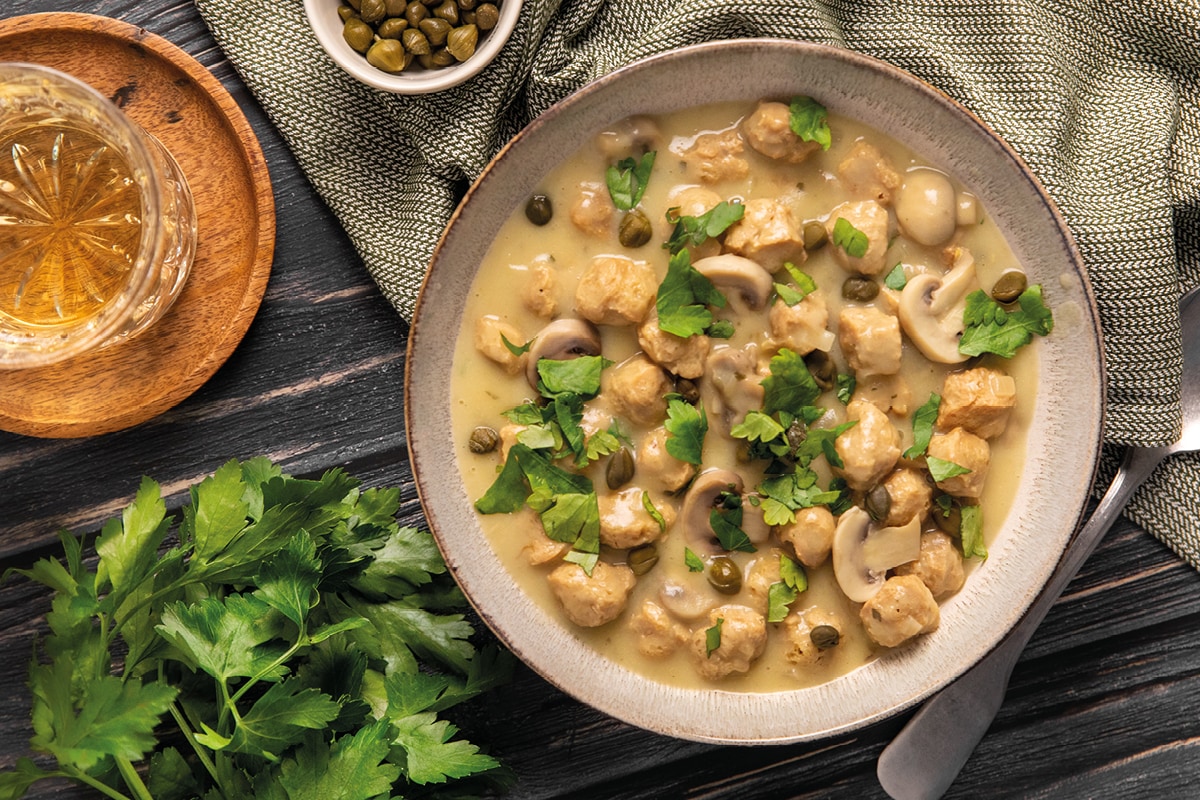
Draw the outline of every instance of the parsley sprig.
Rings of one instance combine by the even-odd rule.
[[[646,189],[655,160],[656,151],[649,151],[639,159],[628,157],[607,168],[606,173],[606,184],[614,205],[618,210],[629,211],[636,207],[641,201]]]
[[[1015,308],[1008,311],[981,290],[976,290],[967,296],[964,314],[965,331],[959,342],[959,352],[969,356],[993,353],[1005,358],[1012,358],[1019,348],[1029,343],[1034,334],[1044,336],[1052,332],[1054,324],[1052,313],[1044,304],[1041,285],[1029,286],[1019,297]]]
[[[689,246],[699,246],[709,239],[718,237],[734,224],[743,218],[745,210],[744,204],[727,201],[721,201],[712,208],[699,216],[678,215],[676,208],[667,211],[667,220],[674,225],[671,235],[663,246],[674,254]]]
[[[659,329],[684,338],[708,332],[714,325],[714,316],[709,307],[724,308],[728,301],[709,279],[692,266],[689,252],[685,249],[673,254],[670,259],[667,273],[657,291],[656,304]]]
[[[130,506],[104,526],[96,542],[97,565],[86,566],[81,542],[63,531],[64,560],[44,559],[17,573],[55,589],[46,634],[30,667],[34,730],[31,746],[56,762],[48,769],[25,757],[0,778],[0,796],[17,798],[43,777],[67,777],[112,798],[243,797],[283,800],[323,796],[365,800],[453,781],[451,791],[462,791],[462,777],[497,775],[499,763],[462,739],[438,713],[499,683],[511,665],[495,650],[476,651],[467,639],[473,630],[462,615],[445,611],[464,604],[429,534],[396,524],[398,489],[360,489],[358,481],[335,469],[316,480],[293,479],[262,458],[228,463],[194,487],[178,521],[167,514],[159,485],[145,478]],[[147,771],[132,766],[151,755]]]

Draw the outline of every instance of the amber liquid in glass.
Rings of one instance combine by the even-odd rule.
[[[29,327],[49,328],[77,323],[95,314],[123,288],[126,275],[137,258],[142,232],[140,191],[128,162],[116,147],[89,132],[62,121],[46,120],[26,122],[0,127],[0,137],[0,314]]]

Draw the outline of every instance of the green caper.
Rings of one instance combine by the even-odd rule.
[[[343,28],[343,36],[346,42],[355,50],[360,53],[365,53],[371,45],[374,38],[374,32],[370,25],[358,18],[353,18],[346,21]]]
[[[527,202],[525,208],[525,214],[528,220],[534,224],[539,226],[543,226],[550,222],[553,216],[553,208],[551,200],[547,195],[541,194],[534,194]]]
[[[821,390],[828,391],[835,388],[837,379],[837,368],[835,363],[828,353],[820,350],[814,350],[803,358],[810,373]]]
[[[353,10],[358,11],[361,6],[361,0],[345,0],[347,3]]]
[[[700,394],[698,385],[693,380],[684,378],[678,378],[675,383],[675,390],[687,404],[695,405],[700,399]]]
[[[472,11],[476,8],[477,0],[458,0],[458,6],[463,11]]]
[[[635,465],[632,453],[628,447],[623,447],[612,454],[607,463],[605,473],[606,483],[609,489],[616,491],[630,481],[634,475]]]
[[[742,571],[735,561],[727,556],[718,556],[710,563],[707,577],[710,584],[719,592],[726,594],[736,594],[742,588]]]
[[[477,45],[479,31],[475,25],[464,25],[450,30],[446,44],[446,50],[460,62],[464,61],[474,54]]]
[[[433,52],[430,58],[432,63],[435,68],[439,68],[449,66],[457,62],[454,56],[445,48],[439,48]]]
[[[1004,304],[1015,302],[1027,287],[1028,283],[1025,273],[1018,269],[1006,269],[992,287],[991,296],[996,302]]]
[[[840,641],[840,634],[837,628],[831,625],[825,624],[814,626],[810,633],[810,638],[814,645],[820,650],[826,650],[837,646]]]
[[[627,564],[637,577],[647,573],[657,564],[659,557],[655,545],[651,543],[631,549],[627,556]]]
[[[646,244],[652,236],[652,225],[644,213],[636,209],[624,213],[619,225],[619,240],[622,245],[629,248],[637,248]]]
[[[416,28],[420,22],[430,16],[428,8],[419,2],[410,2],[406,8],[404,16],[406,20],[412,28]]]
[[[891,508],[891,498],[887,487],[882,484],[877,484],[867,494],[864,503],[865,509],[871,518],[877,522],[885,520],[889,515]]]
[[[419,23],[419,30],[425,34],[430,45],[438,48],[447,43],[447,38],[453,28],[450,23],[443,19],[437,18],[427,18]]]
[[[390,18],[385,20],[378,26],[377,33],[380,38],[385,39],[400,39],[404,30],[408,29],[408,22],[402,18]]]
[[[476,17],[476,23],[480,31],[487,31],[491,30],[496,26],[499,16],[499,11],[496,5],[492,3],[482,3],[475,9]]]
[[[446,0],[433,9],[433,16],[444,20],[453,25],[459,25],[460,9],[454,0]]]
[[[365,22],[373,24],[380,21],[385,17],[386,11],[384,0],[362,0],[359,12],[360,16]]]
[[[432,51],[429,42],[424,33],[419,30],[410,27],[402,33],[401,40],[405,49],[410,53],[414,55],[429,55]]]
[[[394,39],[380,39],[370,46],[366,54],[367,62],[383,71],[390,73],[398,73],[404,70],[409,63],[409,59],[400,42]]]
[[[472,432],[468,441],[468,446],[471,452],[477,454],[484,454],[492,452],[498,446],[500,439],[498,432],[493,428],[486,426],[478,426]]]
[[[879,290],[879,286],[874,280],[861,276],[849,276],[843,283],[841,292],[843,299],[861,302],[869,302],[877,297]]]
[[[462,24],[477,25],[477,17],[475,12],[464,10],[459,17]]]
[[[354,9],[347,5],[339,5],[338,12],[339,17],[343,23],[352,18],[358,17],[357,13]]]
[[[828,239],[828,234],[824,225],[818,221],[811,221],[804,224],[802,231],[802,239],[805,250],[811,252],[819,249],[827,243]]]
[[[405,12],[407,5],[406,0],[384,0],[386,13],[386,17],[391,18],[401,17]]]

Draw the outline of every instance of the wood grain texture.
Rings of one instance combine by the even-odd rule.
[[[402,486],[402,519],[412,525],[422,521],[407,460],[401,402],[406,327],[378,293],[335,221],[312,191],[281,140],[212,41],[189,0],[9,0],[0,14],[82,10],[114,16],[164,36],[196,57],[227,86],[258,134],[274,183],[278,228],[274,269],[258,315],[242,343],[209,381],[176,407],[135,428],[86,439],[45,440],[0,433],[0,571],[57,553],[57,528],[90,534],[132,497],[143,474],[167,486],[171,507],[178,507],[185,487],[233,457],[271,454],[292,474],[312,474],[340,465],[372,485]],[[1119,521],[1041,626],[1015,673],[1008,698],[991,730],[946,797],[952,800],[987,798],[1190,800],[1200,785],[1200,576],[1145,532]],[[722,747],[670,739],[626,726],[576,702],[523,668],[511,685],[463,708],[456,718],[468,736],[486,742],[521,778],[510,798],[548,800],[555,798],[876,800],[885,797],[874,778],[875,758],[908,715],[820,743],[772,747]],[[24,680],[34,635],[42,630],[50,593],[18,576],[0,584],[0,770],[28,752],[29,702]],[[69,786],[37,785],[30,798],[96,798],[96,793]]]
[[[167,40],[129,23],[88,14],[35,14],[0,20],[0,61],[28,61],[53,67],[83,80],[114,101],[173,154],[191,188],[196,208],[198,239],[193,267],[184,289],[166,316],[136,338],[43,368],[0,372],[0,428],[24,434],[51,437],[89,436],[127,428],[158,415],[192,393],[211,376],[235,348],[256,313],[270,273],[275,233],[275,216],[269,173],[252,128],[223,86],[197,61]]]

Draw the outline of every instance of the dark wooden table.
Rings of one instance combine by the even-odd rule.
[[[423,524],[408,465],[401,407],[406,326],[377,290],[345,237],[187,0],[6,0],[0,15],[81,10],[116,17],[162,35],[198,58],[229,88],[251,121],[262,143],[272,175],[279,218],[274,269],[261,310],[239,349],[209,383],[175,409],[132,430],[83,440],[39,440],[0,432],[0,571],[57,553],[56,530],[92,532],[131,499],[143,474],[156,478],[179,506],[184,488],[231,459],[267,454],[292,474],[308,475],[339,465],[373,485],[401,485],[405,523]],[[1120,521],[1054,608],[1016,669],[1006,705],[947,797],[1195,798],[1200,792],[1200,575],[1146,533]],[[908,714],[839,739],[791,746],[720,747],[675,740],[635,729],[583,706],[521,667],[512,685],[473,706],[461,723],[471,738],[487,742],[521,778],[511,797],[883,798],[875,777],[875,760]],[[43,628],[50,593],[19,577],[0,585],[0,769],[26,753],[30,727],[25,676],[33,639]],[[87,797],[81,789],[43,784],[30,797]]]

